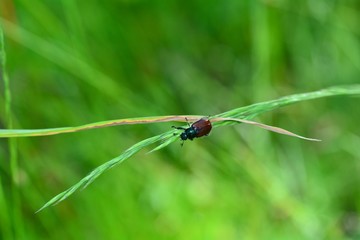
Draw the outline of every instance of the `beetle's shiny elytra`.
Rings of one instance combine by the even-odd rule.
[[[183,130],[185,131],[180,134],[181,141],[182,140],[184,141],[188,139],[192,140],[195,138],[197,138],[208,135],[210,132],[212,128],[211,122],[210,122],[208,118],[202,118],[197,121],[193,123],[188,127],[190,128],[178,127],[173,126],[173,128]]]

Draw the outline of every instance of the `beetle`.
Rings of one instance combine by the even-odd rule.
[[[188,122],[189,126],[188,128],[172,126],[173,128],[185,131],[180,134],[181,141],[182,140],[184,141],[188,139],[193,140],[194,138],[198,138],[203,136],[207,136],[210,132],[212,128],[212,125],[208,118],[204,117],[195,122],[190,125]]]

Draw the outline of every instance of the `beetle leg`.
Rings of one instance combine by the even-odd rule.
[[[179,127],[173,126],[171,127],[179,130],[185,130],[187,129],[183,127]]]
[[[191,125],[186,117],[185,118],[185,119],[189,127],[191,127]]]

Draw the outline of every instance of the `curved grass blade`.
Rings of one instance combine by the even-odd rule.
[[[159,150],[165,147],[178,140],[179,140],[178,135],[174,135],[173,131],[169,132],[168,132],[166,139],[165,137],[166,140],[156,147],[150,151],[149,150],[148,154]]]
[[[316,91],[305,93],[296,94],[287,96],[277,99],[269,101],[258,103],[243,107],[238,108],[216,115],[212,116],[212,118],[221,117],[229,117],[245,119],[251,119],[258,115],[281,107],[299,102],[315,99],[332,96],[345,95],[360,95],[360,84],[356,84],[354,85],[350,85],[331,87]],[[221,125],[231,124],[235,124],[237,123],[225,122],[221,123]]]
[[[287,130],[281,128],[268,125],[253,121],[246,120],[242,119],[232,118],[215,118],[211,120],[215,122],[218,121],[232,121],[244,123],[257,126],[267,130],[275,132],[281,134],[299,138],[306,140],[313,141],[322,141],[318,139],[304,137],[300,135],[293,133]]]
[[[226,117],[239,118],[243,120],[251,119],[260,114],[266,112],[291,104],[303,101],[330,96],[343,95],[349,95],[360,94],[360,85],[349,85],[347,86],[343,86],[333,87],[317,91],[306,93],[292,95],[270,101],[255,104],[231,110],[211,117],[210,119],[221,117]],[[119,125],[134,124],[145,124],[161,122],[169,122],[171,121],[186,122],[185,117],[190,121],[195,121],[204,116],[194,115],[171,115],[169,116],[159,116],[136,118],[121,119],[97,122],[74,127],[51,128],[47,129],[0,129],[0,138],[11,137],[20,137],[43,136],[74,132],[97,128],[101,128]],[[236,122],[224,121],[213,126],[232,125]]]
[[[75,132],[93,129],[102,128],[120,125],[139,124],[146,124],[162,122],[172,122],[170,121],[186,122],[186,119],[193,121],[197,120],[204,116],[190,115],[171,115],[167,116],[156,116],[150,117],[132,118],[112,120],[97,122],[83,125],[74,127],[51,128],[47,129],[0,129],[0,138],[13,137],[24,137],[43,136],[54,135],[58,134]]]
[[[103,164],[96,168],[92,171],[86,176],[77,183],[68,189],[52,198],[35,213],[37,213],[41,211],[45,208],[49,206],[54,205],[64,200],[74,193],[74,192],[78,190],[86,187],[90,184],[96,179],[103,173],[113,167],[127,159],[147,146],[163,139],[163,135],[159,135],[144,140],[134,145],[126,150],[119,156]]]
[[[271,131],[292,136],[299,137],[304,139],[316,141],[317,139],[306,138],[283,129],[247,120],[260,114],[289,104],[307,100],[329,96],[342,95],[360,94],[360,85],[354,85],[352,86],[330,88],[314,92],[302,94],[297,94],[285,97],[275,100],[256,104],[232,110],[212,117],[210,121],[214,122],[213,126],[216,127],[232,124],[239,122],[255,125]],[[151,144],[165,139],[169,136],[167,140],[152,150],[151,152],[161,149],[176,140],[176,136],[171,136],[175,131],[170,131],[163,134],[150,138],[144,140],[132,146],[119,156],[103,164],[95,169],[76,184],[67,190],[59,194],[53,198],[37,211],[38,212],[49,206],[56,204],[64,200],[79,189],[87,186],[103,173],[107,170],[127,159],[142,149]],[[112,126],[124,124],[138,124],[174,121],[185,122],[186,118],[190,121],[195,121],[203,116],[164,116],[162,117],[156,117],[138,118],[114,120],[89,124],[73,128],[61,128],[47,134],[45,135],[51,135],[60,133],[71,132],[95,128]],[[240,116],[242,119],[235,118]],[[42,129],[42,131],[46,131],[46,129]]]
[[[167,146],[178,139],[178,135],[174,135],[174,131],[170,131],[163,134],[150,138],[144,140],[134,145],[128,149],[121,155],[103,164],[96,168],[85,177],[76,184],[70,188],[54,197],[44,205],[36,212],[39,212],[48,206],[55,205],[64,200],[71,195],[77,190],[86,188],[90,184],[106,171],[127,159],[139,151],[143,148],[153,143],[166,139],[165,141],[155,148],[148,152],[149,153],[159,150]],[[244,123],[258,126],[267,130],[308,140],[315,141],[320,141],[320,140],[303,137],[280,128],[267,125],[252,121],[233,118],[216,118],[212,119],[213,122],[224,121],[231,121]]]

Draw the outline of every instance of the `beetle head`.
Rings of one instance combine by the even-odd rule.
[[[188,136],[186,132],[182,132],[184,133],[181,133],[180,138],[184,141],[188,139]]]

